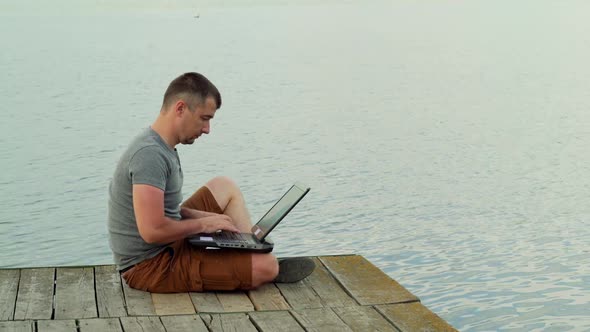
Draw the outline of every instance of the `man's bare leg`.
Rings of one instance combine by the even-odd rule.
[[[283,260],[280,265],[275,256],[269,253],[262,254],[256,253],[252,255],[252,287],[256,288],[266,283],[275,281],[286,282],[294,282],[302,279],[311,274],[315,266],[312,260],[305,258],[299,258]],[[237,227],[243,232],[250,232],[252,225],[251,219],[245,203],[243,195],[241,191],[234,181],[226,177],[215,177],[204,185],[210,190],[218,204],[226,215],[230,216]]]
[[[204,185],[210,190],[218,204],[226,215],[230,216],[235,225],[243,232],[250,233],[252,225],[250,216],[246,206],[244,198],[241,191],[234,181],[227,177],[220,176],[210,180]],[[252,255],[252,287],[256,288],[266,283],[273,281],[279,272],[279,266],[276,258],[271,254],[260,254],[256,253]]]
[[[277,260],[275,256],[269,253],[264,254],[252,254],[252,287],[257,288],[266,283],[273,282],[279,273],[279,265]]]
[[[242,192],[233,180],[227,177],[221,176],[212,179],[205,184],[205,185],[211,192],[225,215],[231,217],[235,225],[243,232],[251,233],[252,223]]]

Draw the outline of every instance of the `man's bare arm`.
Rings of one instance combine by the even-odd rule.
[[[176,241],[197,233],[210,233],[219,230],[224,230],[236,232],[240,231],[232,224],[228,216],[221,214],[217,214],[197,219],[187,219],[179,221],[166,217],[164,213],[164,191],[154,186],[139,184],[133,186],[133,202],[135,215],[139,232],[144,241],[148,243],[168,243]]]
[[[197,219],[212,216],[219,215],[216,213],[210,212],[192,209],[191,208],[181,207],[181,211],[180,212],[182,219]]]

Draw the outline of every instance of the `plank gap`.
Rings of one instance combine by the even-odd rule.
[[[16,312],[16,308],[18,297],[20,287],[21,273],[21,271],[23,270],[19,269],[18,277],[18,281],[16,293],[14,304],[14,307],[12,311],[11,319],[14,320],[14,317]]]
[[[94,267],[92,268],[93,272],[93,290],[96,309],[97,317],[100,317],[98,305],[98,300],[96,286],[96,267]]]
[[[52,303],[52,307],[51,320],[53,320],[55,319],[56,309],[56,297],[57,277],[57,268],[54,268],[53,271],[53,286]]]
[[[125,311],[128,317],[129,315],[127,301],[125,294],[124,289],[125,288],[123,284],[125,282],[123,279],[121,274],[117,268],[115,268],[116,270],[116,272],[119,277],[119,283],[121,290],[122,298]]]
[[[20,281],[21,273],[21,269],[18,269],[18,277],[16,281],[16,293],[14,297],[14,308],[13,306],[12,311],[10,314],[8,318],[8,320],[14,320],[14,316],[16,313],[16,304],[18,300],[18,292],[20,288]]]

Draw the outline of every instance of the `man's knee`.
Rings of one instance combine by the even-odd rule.
[[[266,283],[271,282],[275,279],[279,272],[279,267],[277,259],[271,254],[256,254],[252,256],[252,287],[256,288]]]
[[[216,176],[208,181],[206,184],[207,187],[215,189],[224,190],[239,190],[239,188],[235,181],[229,177],[225,176]]]
[[[208,181],[205,185],[210,191],[222,209],[225,209],[229,202],[233,199],[237,197],[241,198],[242,194],[238,186],[235,181],[230,178],[226,176],[218,176]]]

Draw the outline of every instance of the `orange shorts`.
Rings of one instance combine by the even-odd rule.
[[[195,292],[221,290],[250,289],[252,281],[252,253],[228,249],[208,250],[190,245],[188,241],[184,239],[170,244],[159,254],[136,265],[121,275],[130,287],[141,290],[159,293],[186,292]],[[223,213],[221,209],[210,191],[207,187],[202,187],[182,204],[183,207],[217,213]]]

